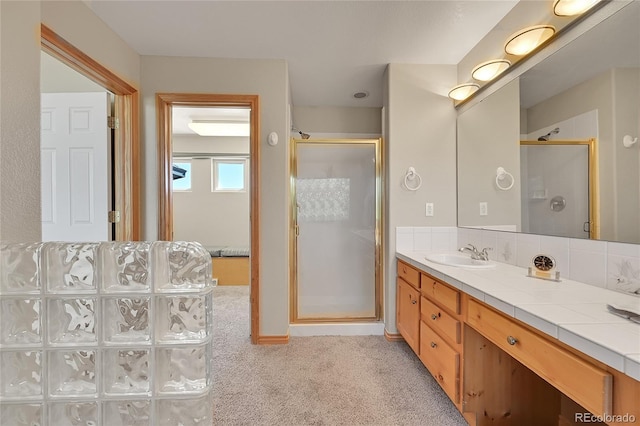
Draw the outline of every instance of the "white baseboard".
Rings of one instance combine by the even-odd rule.
[[[344,336],[369,335],[384,335],[384,322],[372,322],[370,323],[335,323],[313,324],[290,324],[289,335],[301,337],[306,336],[325,336],[329,335]]]

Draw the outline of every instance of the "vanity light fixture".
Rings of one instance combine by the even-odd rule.
[[[553,8],[554,14],[557,16],[573,16],[582,14],[588,10],[601,0],[555,0]]]
[[[511,63],[509,60],[503,59],[497,59],[484,62],[476,66],[472,71],[472,78],[479,81],[489,81],[496,77],[510,67]]]
[[[460,101],[465,99],[475,92],[479,89],[479,85],[474,83],[467,83],[456,86],[450,90],[448,94],[449,98]]]
[[[194,120],[188,123],[188,127],[200,136],[250,136],[250,126],[248,122],[240,121],[235,122],[216,120]]]
[[[506,53],[516,56],[521,56],[526,55],[531,52],[555,34],[555,28],[550,25],[536,25],[521,30],[509,37],[504,49]]]

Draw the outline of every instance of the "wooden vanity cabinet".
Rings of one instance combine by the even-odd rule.
[[[460,388],[462,343],[462,325],[460,300],[460,292],[429,275],[422,273],[421,278],[421,288],[420,343],[419,358],[454,403],[459,406],[460,400]]]
[[[396,323],[398,331],[416,354],[419,354],[420,348],[419,344],[420,334],[420,274],[417,270],[401,261],[398,261],[397,267],[398,273],[397,279],[396,312]]]

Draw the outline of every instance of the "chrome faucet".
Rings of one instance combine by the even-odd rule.
[[[468,245],[459,249],[460,252],[469,252],[472,259],[476,260],[489,261],[489,256],[488,251],[493,249],[489,247],[483,248],[480,252],[473,244],[468,244]]]

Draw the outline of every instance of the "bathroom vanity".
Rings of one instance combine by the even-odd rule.
[[[422,252],[397,252],[397,329],[470,425],[575,425],[583,423],[620,425],[640,423],[640,326],[606,312],[607,297],[613,303],[640,303],[637,298],[568,280],[558,283],[526,277],[526,269],[498,263],[494,269],[472,270],[436,264],[426,260]],[[605,421],[594,423],[594,416]],[[567,317],[573,311],[575,318]],[[567,296],[575,293],[573,300]]]

